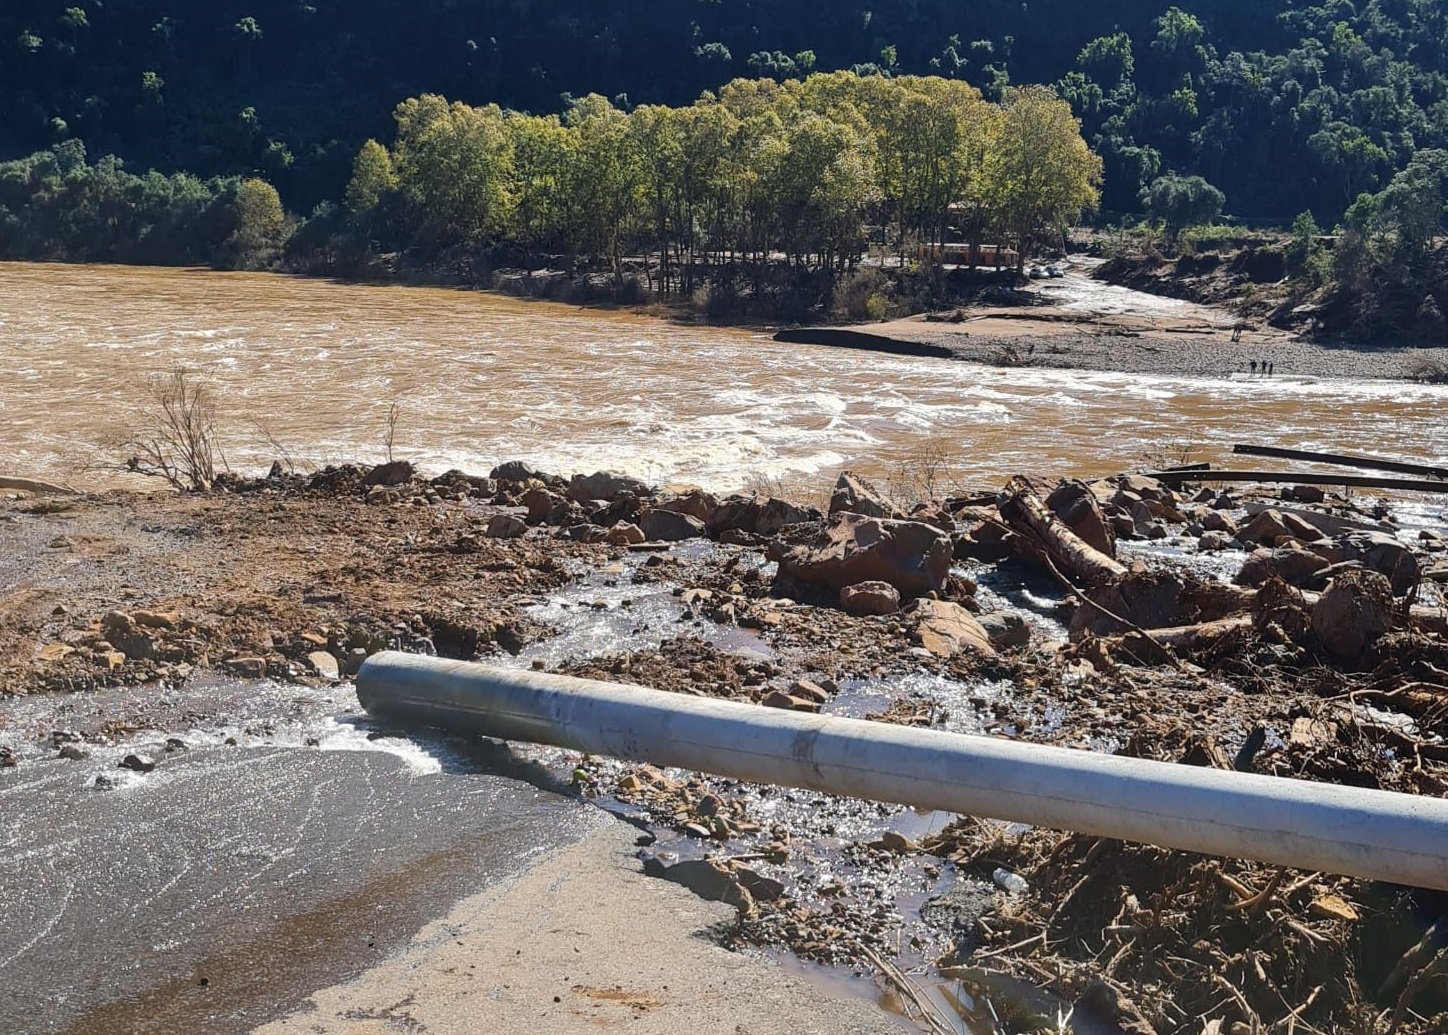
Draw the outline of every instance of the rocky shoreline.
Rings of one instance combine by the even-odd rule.
[[[1299,490],[1175,488],[1132,474],[1090,483],[1016,478],[999,493],[968,499],[897,501],[842,473],[824,511],[769,496],[665,492],[608,471],[564,479],[519,462],[425,479],[402,463],[221,481],[211,494],[52,497],[13,492],[0,506],[0,692],[13,695],[173,685],[213,674],[316,685],[347,678],[375,650],[399,649],[510,664],[805,712],[822,712],[1165,760],[1440,796],[1448,791],[1448,749],[1432,731],[1448,700],[1442,521],[1416,538],[1396,535],[1394,507]],[[1072,1009],[1079,1029],[1198,1033],[1203,1018],[1230,1032],[1298,1022],[1326,1029],[1429,1031],[1448,1011],[1441,985],[1409,978],[1429,962],[1415,947],[1448,907],[1442,894],[960,817],[924,817],[896,808],[517,745],[518,755],[569,778],[577,792],[652,829],[643,869],[737,907],[726,941],[871,973],[925,1026],[946,1012],[1033,1031]],[[39,743],[0,731],[0,763],[17,764],[132,736],[160,721],[139,703],[129,715],[97,717]]]

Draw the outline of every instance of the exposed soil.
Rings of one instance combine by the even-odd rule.
[[[225,484],[208,495],[9,496],[0,510],[0,687],[7,694],[70,692],[108,685],[180,683],[207,669],[305,683],[347,676],[370,652],[390,648],[478,659],[523,653],[559,632],[537,617],[537,602],[606,572],[609,584],[677,593],[677,623],[654,646],[574,655],[547,666],[570,674],[755,703],[1440,797],[1448,791],[1448,746],[1439,734],[1448,706],[1448,645],[1430,580],[1445,540],[1428,532],[1401,552],[1414,558],[1411,590],[1386,597],[1394,626],[1348,659],[1318,636],[1314,604],[1328,562],[1306,563],[1293,550],[1341,551],[1289,521],[1283,537],[1243,510],[1274,495],[1174,492],[1144,478],[1097,483],[1089,491],[1131,571],[1106,600],[1146,634],[1104,621],[1033,562],[1043,548],[989,501],[939,501],[919,515],[948,533],[957,563],[933,596],[973,615],[1015,599],[1028,622],[991,622],[992,651],[941,644],[911,607],[878,616],[845,614],[832,592],[780,573],[775,563],[815,535],[821,520],[796,509],[689,497],[669,503],[682,513],[652,528],[685,530],[686,544],[636,543],[629,521],[648,525],[648,497],[615,488],[606,501],[566,500],[563,480],[523,472],[518,480],[346,468]],[[1284,1030],[1435,1031],[1448,1021],[1448,898],[1438,893],[960,817],[918,817],[894,807],[537,749],[539,759],[570,774],[578,791],[646,821],[659,837],[645,868],[739,906],[733,944],[776,948],[879,976],[903,1012],[938,1031],[948,1010],[985,1030],[1056,1030],[1058,1009],[1080,1031],[1178,1032]],[[1152,629],[1238,617],[1226,632],[1162,650]],[[1227,587],[1252,545],[1276,546],[1272,571],[1249,586]],[[1374,512],[1330,497],[1318,509],[1371,524]],[[719,519],[731,507],[754,523],[749,530]],[[734,650],[725,635],[748,636],[755,649]],[[770,529],[768,513],[804,522]]]
[[[780,332],[778,339],[957,358],[997,366],[1093,370],[1222,378],[1252,378],[1266,376],[1281,378],[1323,377],[1404,379],[1412,377],[1420,356],[1436,354],[1432,349],[1351,344],[1307,337],[1303,321],[1285,323],[1273,315],[1285,298],[1285,287],[1258,279],[1268,276],[1245,252],[1230,261],[1214,256],[1193,256],[1174,261],[1073,259],[1061,279],[1043,279],[964,308],[847,328],[811,328]]]

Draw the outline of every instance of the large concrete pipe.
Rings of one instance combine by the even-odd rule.
[[[978,736],[956,734],[829,716],[811,715],[614,684],[385,651],[366,660],[357,678],[358,696],[369,713],[388,720],[552,745],[595,754],[956,813],[982,816],[1180,849],[1448,890],[1448,800],[1143,760]]]

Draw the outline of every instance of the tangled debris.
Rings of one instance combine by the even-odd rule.
[[[528,651],[559,631],[538,604],[587,578],[638,597],[664,598],[663,617],[620,619],[618,644],[552,662],[555,671],[747,702],[1416,794],[1448,794],[1448,619],[1439,587],[1447,538],[1430,526],[1413,539],[1390,522],[1398,509],[1299,487],[1285,491],[1177,489],[1138,475],[1090,482],[1013,478],[1001,492],[900,506],[854,475],[842,475],[826,513],[761,495],[666,494],[608,472],[564,480],[515,461],[481,477],[454,471],[428,481],[404,463],[248,480],[222,478],[208,496],[72,497],[52,509],[21,498],[6,505],[0,530],[36,573],[64,560],[56,578],[16,576],[0,603],[0,689],[10,693],[189,680],[204,671],[309,683],[348,677],[368,654],[387,647],[550,667]],[[739,907],[735,944],[787,948],[807,959],[877,974],[905,1012],[932,1030],[1049,1031],[1431,1031],[1448,1024],[1448,900],[1435,893],[961,817],[919,816],[896,807],[572,756],[573,783],[655,830],[646,868]],[[577,601],[575,609],[633,615],[633,598]],[[24,762],[9,745],[0,745],[0,767]]]

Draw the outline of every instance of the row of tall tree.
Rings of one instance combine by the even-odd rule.
[[[967,241],[1006,240],[1024,257],[1042,236],[1057,235],[1098,202],[1102,163],[1087,147],[1069,106],[1047,87],[1014,88],[996,105],[967,83],[935,77],[887,77],[835,71],[796,80],[737,80],[685,107],[646,105],[624,111],[597,94],[575,100],[561,117],[475,107],[429,94],[405,101],[395,110],[396,138],[391,149],[369,139],[355,160],[346,202],[384,250],[415,249],[431,255],[456,247],[511,245],[535,255],[565,255],[570,263],[604,261],[619,275],[625,254],[650,253],[660,290],[691,289],[696,268],[725,260],[785,262],[797,269],[847,270],[859,260],[874,226],[894,250],[942,244],[952,232]]]
[[[0,6],[0,158],[28,154],[67,139],[82,139],[92,154],[116,153],[141,169],[266,177],[302,212],[341,193],[361,141],[388,133],[387,114],[403,98],[427,94],[539,113],[567,110],[568,97],[599,92],[623,109],[635,104],[683,105],[739,75],[789,79],[834,68],[897,75],[932,75],[971,83],[995,101],[1012,82],[1055,82],[1082,120],[1087,141],[1106,161],[1104,211],[1140,212],[1140,190],[1160,175],[1201,176],[1226,193],[1233,214],[1283,222],[1308,207],[1323,225],[1335,224],[1360,193],[1381,191],[1421,148],[1448,148],[1448,15],[1441,0],[1121,0],[1111,5],[1070,0],[791,0],[410,0],[41,0],[8,0]]]

